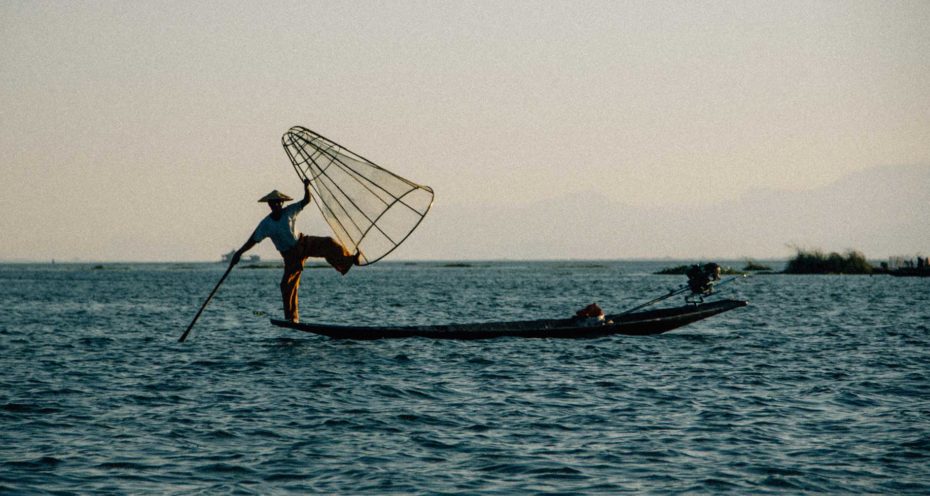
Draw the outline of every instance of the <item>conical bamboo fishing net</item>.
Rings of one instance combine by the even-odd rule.
[[[430,187],[417,184],[386,170],[367,159],[316,133],[300,126],[294,126],[283,135],[282,144],[298,175],[311,181],[315,202],[338,240],[352,253],[360,252],[360,265],[369,265],[385,257],[401,244],[416,228],[431,208],[434,194]]]

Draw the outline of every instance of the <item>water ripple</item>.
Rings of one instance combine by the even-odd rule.
[[[753,305],[664,335],[645,338],[616,337],[582,341],[500,339],[481,342],[400,341],[342,342],[270,328],[264,315],[277,315],[276,271],[237,271],[207,309],[190,340],[181,346],[175,339],[223,270],[212,266],[138,266],[116,272],[0,266],[0,346],[5,372],[0,379],[0,492],[127,494],[383,494],[862,493],[925,494],[930,492],[930,401],[925,399],[930,373],[930,293],[925,281],[888,278],[767,276],[732,285],[733,296],[749,299]],[[359,324],[385,321],[416,324],[565,315],[596,299],[602,306],[623,308],[665,291],[678,280],[649,274],[635,263],[602,263],[581,270],[559,263],[485,263],[453,268],[430,265],[379,264],[342,278],[323,270],[308,274],[301,310],[305,319],[339,322],[354,314]]]

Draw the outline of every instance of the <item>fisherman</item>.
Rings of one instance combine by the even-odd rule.
[[[294,199],[275,190],[257,201],[268,203],[271,213],[262,220],[248,240],[235,252],[230,261],[230,268],[238,263],[242,255],[265,238],[270,238],[284,259],[284,273],[280,283],[285,319],[295,322],[299,322],[298,305],[298,290],[304,262],[308,257],[322,257],[343,276],[355,265],[359,264],[359,252],[353,255],[341,244],[331,237],[306,236],[295,231],[295,222],[298,215],[311,199],[310,182],[307,178],[303,180],[305,194],[302,200],[283,207],[284,202]]]

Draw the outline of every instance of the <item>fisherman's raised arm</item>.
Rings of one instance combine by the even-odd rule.
[[[302,205],[305,206],[309,204],[311,199],[310,180],[305,178],[303,182],[305,194],[301,202]]]

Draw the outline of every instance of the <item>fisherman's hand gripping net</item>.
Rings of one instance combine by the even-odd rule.
[[[298,175],[303,179],[309,179],[314,193],[314,200],[338,240],[352,253],[360,253],[359,265],[367,265],[377,262],[395,249],[413,232],[431,208],[434,194],[430,187],[414,183],[382,168],[369,160],[306,128],[294,126],[283,135],[282,144]]]

